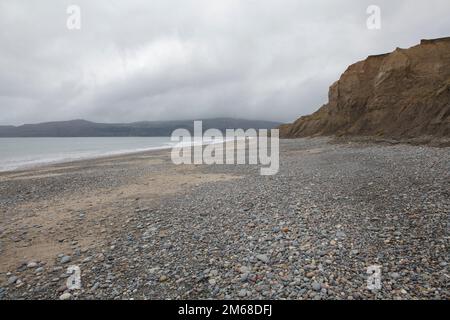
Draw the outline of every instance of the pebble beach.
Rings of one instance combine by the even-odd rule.
[[[154,151],[60,164],[25,170],[0,173],[0,299],[321,299],[449,299],[450,149],[402,144],[335,143],[326,138],[280,140],[280,171],[274,176],[261,176],[258,165],[174,165],[167,150]],[[81,290],[67,289],[67,268],[72,265],[80,266],[81,274]],[[381,267],[381,289],[371,290],[367,286],[367,268],[374,265]]]

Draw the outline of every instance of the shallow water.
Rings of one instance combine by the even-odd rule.
[[[170,148],[176,143],[170,141],[170,137],[94,137],[88,138],[84,137],[78,138],[0,138],[0,171],[6,171],[30,167],[52,163],[57,163],[75,160],[92,158],[143,151]]]

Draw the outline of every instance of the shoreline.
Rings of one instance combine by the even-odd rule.
[[[168,150],[174,147],[168,146],[166,147],[156,147],[151,149],[135,151],[127,151],[102,155],[77,158],[62,160],[51,161],[47,161],[33,165],[28,165],[22,166],[12,169],[0,170],[0,175],[10,173],[31,171],[59,165],[72,164],[76,164],[80,162],[86,161],[101,160],[113,159],[117,157],[126,156],[138,155],[139,154],[151,152],[155,152]]]
[[[106,154],[102,155],[95,155],[77,158],[71,158],[52,161],[50,160],[28,165],[21,166],[13,169],[8,169],[4,170],[0,169],[0,176],[5,173],[23,172],[32,170],[43,169],[54,166],[68,164],[76,164],[81,161],[85,161],[107,159],[131,155],[129,156],[136,155],[143,153],[153,152],[164,151],[172,149],[176,144],[169,146],[165,146],[146,148],[141,149],[137,150],[121,151],[112,151]],[[205,146],[213,143],[209,141],[202,141],[201,145]],[[223,140],[225,141],[215,142],[215,144],[219,144],[226,143],[227,140]],[[194,142],[192,145],[193,146],[199,145]]]
[[[0,178],[3,174],[12,173],[18,173],[23,172],[48,168],[59,165],[70,164],[76,164],[79,162],[95,160],[104,160],[113,159],[117,157],[138,155],[147,153],[151,152],[166,151],[172,149],[175,145],[169,146],[153,147],[148,149],[142,150],[128,151],[106,154],[105,155],[91,156],[73,159],[61,160],[52,161],[39,163],[35,165],[28,165],[19,167],[14,169],[0,170]],[[225,144],[228,140],[217,142],[213,142],[215,143],[209,141],[205,142],[202,141],[201,145],[204,146],[212,144]],[[193,146],[199,145],[194,142],[192,145]]]

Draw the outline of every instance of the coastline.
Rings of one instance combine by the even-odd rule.
[[[87,161],[101,159],[106,159],[143,153],[172,149],[175,145],[175,142],[173,145],[159,146],[146,148],[142,148],[133,150],[125,150],[109,151],[104,154],[100,155],[94,155],[82,156],[73,158],[69,158],[56,160],[40,160],[34,164],[21,165],[15,168],[9,169],[0,169],[0,177],[2,173],[18,172],[50,167],[55,165],[77,163],[81,161]],[[205,146],[212,143],[211,141],[202,141],[201,145]],[[219,142],[214,142],[218,144],[224,143],[228,140],[226,140]],[[195,141],[192,145],[195,146],[196,145]]]
[[[125,151],[121,151],[113,152],[108,154],[95,156],[89,156],[77,158],[70,158],[59,160],[52,161],[50,160],[44,160],[40,162],[33,165],[28,165],[22,166],[12,169],[0,170],[0,175],[9,173],[30,171],[34,170],[43,169],[54,166],[60,165],[77,164],[80,162],[96,160],[104,160],[118,158],[116,157],[129,156],[143,154],[150,152],[155,152],[164,150],[168,150],[172,148],[172,146],[166,146],[164,147],[158,147],[150,148],[145,150]]]
[[[446,287],[449,240],[447,230],[449,203],[446,186],[449,178],[448,165],[450,149],[408,145],[334,144],[328,138],[280,140],[280,172],[274,176],[260,176],[258,166],[236,165],[173,165],[167,149],[59,164],[28,170],[0,173],[0,299],[57,299],[65,290],[66,270],[69,265],[79,265],[82,273],[82,290],[70,291],[72,299],[246,299],[288,298],[299,299],[382,299],[401,297],[407,299],[449,299],[449,293]],[[366,289],[366,268],[374,263],[383,266],[383,288],[376,293]]]

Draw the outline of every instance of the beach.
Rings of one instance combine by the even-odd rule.
[[[359,299],[449,299],[449,272],[448,268],[450,193],[450,149],[400,144],[334,143],[327,138],[280,140],[280,171],[274,176],[262,176],[256,165],[173,165],[168,149],[56,164],[25,170],[0,173],[0,299]],[[67,269],[71,265],[80,266],[82,287],[79,291],[66,288]],[[367,267],[381,266],[381,289],[367,289]]]

